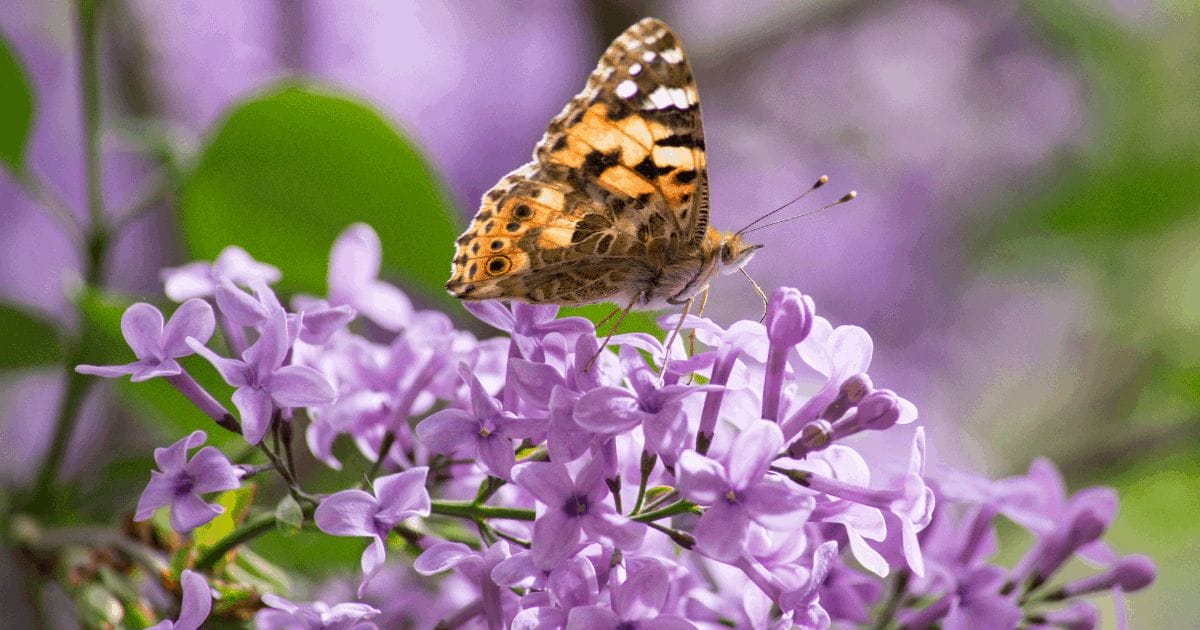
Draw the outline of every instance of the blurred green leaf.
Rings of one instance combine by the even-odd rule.
[[[83,317],[82,326],[83,362],[96,365],[121,364],[136,360],[123,338],[120,325],[122,314],[133,302],[127,298],[116,294],[85,287],[74,299]]]
[[[277,504],[275,510],[275,515],[277,530],[286,535],[293,535],[299,531],[303,523],[303,514],[302,509],[298,502],[289,494],[283,497]]]
[[[269,532],[249,543],[255,552],[271,559],[283,569],[294,572],[310,580],[317,580],[326,576],[357,571],[361,555],[368,541],[362,538],[331,536],[313,528],[307,528],[294,535],[285,535],[277,531]],[[303,553],[296,552],[302,549]]]
[[[0,33],[0,159],[14,172],[23,171],[27,141],[32,125],[34,106],[32,91],[28,77],[5,38]]]
[[[235,530],[245,519],[248,514],[257,491],[257,485],[251,481],[236,489],[223,492],[216,497],[216,503],[224,508],[224,512],[216,516],[212,521],[193,530],[193,541],[195,548],[201,551],[210,547]]]
[[[282,268],[284,289],[323,294],[329,249],[335,237],[349,224],[362,221],[374,226],[384,243],[384,264],[411,287],[449,303],[443,288],[457,232],[448,200],[431,169],[417,149],[375,110],[364,103],[299,85],[284,85],[234,108],[204,149],[194,170],[186,176],[182,189],[181,209],[184,237],[194,257],[212,259],[228,244],[243,245],[253,256]]]
[[[648,333],[662,340],[666,337],[663,332],[658,326],[656,320],[661,313],[653,311],[631,311],[625,318],[617,332],[622,334],[636,332]],[[595,304],[581,307],[565,307],[560,310],[559,317],[576,316],[584,317],[595,323],[599,323],[617,307],[611,304]],[[619,315],[615,315],[596,333],[603,337]]]
[[[5,348],[5,352],[0,353],[0,369],[15,369],[54,364],[62,360],[62,347],[54,322],[12,304],[0,302],[0,347]]]

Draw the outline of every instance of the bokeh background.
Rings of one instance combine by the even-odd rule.
[[[62,215],[87,219],[77,46],[71,3],[17,0],[0,5],[1,65],[23,67],[33,104],[24,173],[0,170],[0,304],[4,360],[0,370],[0,484],[27,487],[51,438],[64,383],[56,336],[102,337],[88,317],[115,323],[104,305],[122,299],[161,301],[157,270],[237,245],[284,269],[285,290],[320,292],[329,243],[351,221],[370,221],[383,237],[388,276],[426,305],[464,313],[436,289],[447,274],[452,240],[494,181],[526,160],[547,122],[580,87],[608,40],[642,16],[660,16],[683,38],[703,96],[715,225],[733,230],[798,193],[824,172],[831,177],[828,200],[853,187],[861,197],[850,204],[754,234],[766,245],[749,268],[759,284],[799,286],[834,322],[864,325],[876,342],[873,379],[917,402],[938,461],[995,476],[1019,473],[1039,454],[1055,458],[1072,488],[1103,483],[1119,489],[1123,509],[1109,540],[1122,551],[1146,553],[1160,562],[1160,582],[1131,598],[1136,628],[1196,627],[1195,575],[1200,566],[1200,12],[1194,0],[683,2],[366,2],[267,0],[107,0],[99,11],[105,207],[124,226],[103,269],[104,292],[81,288],[81,254]],[[63,473],[81,479],[98,513],[141,489],[149,450],[200,424],[166,390],[94,387]],[[759,315],[759,300],[738,275],[716,282],[709,312],[719,322]],[[27,614],[9,557],[0,556],[0,591],[19,622]],[[22,114],[11,92],[0,97],[8,119]]]

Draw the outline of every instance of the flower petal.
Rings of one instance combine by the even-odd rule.
[[[723,500],[730,487],[723,468],[719,463],[692,450],[686,450],[680,457],[677,467],[678,490],[687,498],[701,505],[710,505]]]
[[[506,438],[497,434],[493,434],[487,437],[477,437],[475,441],[477,457],[494,476],[507,480],[511,480],[511,470],[516,461],[512,443]]]
[[[337,492],[321,501],[314,513],[314,520],[320,530],[331,535],[342,536],[376,536],[373,518],[379,506],[376,498],[364,491],[353,489]]]
[[[137,361],[132,363],[121,365],[99,366],[86,364],[82,364],[75,367],[76,373],[98,376],[106,378],[114,378],[132,374],[141,369],[145,364],[141,361]]]
[[[260,327],[260,337],[241,355],[244,361],[260,382],[264,382],[271,373],[282,364],[290,345],[290,338],[288,330],[286,313],[279,311],[269,319],[264,321]]]
[[[566,630],[595,630],[616,629],[620,627],[621,621],[614,612],[603,606],[585,606],[571,609],[568,616]]]
[[[192,490],[196,495],[219,491],[231,490],[239,487],[240,483],[234,468],[222,452],[211,446],[201,448],[184,467],[185,472],[190,476],[193,482]]]
[[[376,535],[371,542],[363,552],[360,560],[360,564],[363,574],[363,579],[357,590],[357,595],[359,599],[363,598],[366,588],[371,580],[383,565],[386,557],[386,547],[383,540]]]
[[[161,312],[155,307],[147,303],[140,302],[132,305],[123,313],[121,320],[121,327],[124,338],[136,356],[140,359],[152,359],[157,360],[163,358],[162,344],[164,321]]]
[[[215,291],[215,300],[222,314],[235,324],[245,327],[258,325],[270,316],[268,309],[259,299],[234,285],[232,281],[227,278],[222,278]]]
[[[561,506],[554,505],[535,521],[532,538],[532,549],[535,566],[548,571],[573,554],[578,543],[580,532],[580,518],[568,516],[561,510]]]
[[[767,470],[775,456],[781,451],[783,444],[783,437],[778,425],[774,422],[758,421],[740,433],[735,439],[727,455],[727,468],[729,480],[735,488],[744,489],[759,480]]]
[[[169,504],[173,497],[173,484],[170,478],[158,471],[151,471],[151,477],[140,497],[135,511],[134,522],[140,522],[150,519],[158,508]]]
[[[195,494],[181,496],[175,496],[171,503],[170,521],[173,528],[180,533],[186,533],[210,521],[216,516],[224,512],[224,508],[218,505],[206,503]]]
[[[643,561],[629,563],[629,572],[624,582],[611,588],[611,601],[613,612],[625,619],[644,619],[657,617],[666,605],[670,588],[669,577],[663,564],[655,560],[648,559]]]
[[[463,302],[464,308],[478,319],[498,330],[511,333],[514,329],[515,321],[513,315],[501,302],[492,300],[486,301],[477,301]]]
[[[473,447],[475,438],[479,435],[480,426],[473,416],[459,409],[445,409],[431,415],[420,422],[416,428],[418,439],[431,450],[437,453],[448,454],[460,449]]]
[[[525,462],[513,468],[513,479],[538,500],[545,504],[553,510],[557,510],[574,491],[574,483],[567,470],[562,464],[546,462]]]
[[[182,598],[180,614],[174,625],[174,630],[198,630],[210,614],[212,605],[212,591],[206,579],[199,573],[189,570],[184,570],[181,574],[181,580]]]
[[[475,553],[463,543],[451,542],[442,542],[433,545],[426,549],[414,562],[413,566],[416,571],[422,575],[432,575],[453,568],[465,557],[476,557]]]
[[[325,376],[313,368],[300,365],[291,365],[277,368],[271,376],[269,386],[271,397],[282,407],[310,407],[331,404],[336,398],[336,393]]]
[[[169,473],[182,470],[186,464],[188,451],[204,443],[207,437],[205,431],[197,430],[167,447],[156,448],[154,452],[154,458],[157,465],[162,472]]]
[[[813,498],[785,479],[773,475],[765,477],[740,493],[739,498],[750,517],[756,522],[769,529],[784,531],[801,527],[806,523],[815,503]]]
[[[218,372],[226,383],[235,387],[243,387],[250,384],[250,373],[249,366],[244,362],[240,360],[221,357],[194,338],[186,338],[185,342],[194,352],[209,361]]]
[[[730,563],[743,555],[749,520],[744,510],[739,506],[722,500],[711,505],[701,517],[693,533],[696,538],[698,551],[714,559]]]
[[[270,395],[265,391],[248,387],[241,387],[234,392],[232,400],[240,415],[244,437],[249,444],[258,444],[262,439],[270,426],[273,404]]]
[[[406,327],[411,320],[413,313],[412,304],[406,294],[396,287],[384,282],[376,281],[368,284],[360,291],[358,297],[349,303],[362,314],[386,330],[393,331],[398,331]]]
[[[373,483],[373,489],[378,500],[379,510],[376,516],[377,520],[393,525],[412,515],[429,516],[431,508],[431,499],[425,486],[428,467],[416,467],[402,472],[376,478]]]
[[[211,277],[212,264],[206,262],[193,262],[179,267],[165,268],[160,272],[160,277],[164,283],[164,293],[172,300],[176,302],[182,302],[189,299],[204,297],[212,294],[214,287]]]
[[[603,537],[612,541],[613,545],[620,549],[629,550],[638,548],[641,544],[645,534],[647,526],[640,522],[634,521],[616,513],[612,508],[605,505],[592,505],[588,515],[580,519],[583,528],[591,534]]]
[[[640,425],[650,414],[641,410],[637,399],[629,391],[615,387],[600,387],[584,394],[575,406],[574,419],[582,427],[591,431],[608,434],[619,434]]]

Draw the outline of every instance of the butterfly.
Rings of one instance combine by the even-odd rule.
[[[691,303],[717,273],[740,271],[760,246],[744,242],[739,233],[722,232],[709,225],[709,194],[703,126],[694,73],[677,37],[664,22],[648,17],[631,26],[608,47],[584,87],[550,123],[530,162],[503,177],[484,197],[468,229],[458,238],[447,290],[461,300],[497,299],[541,304],[580,305],[604,301],[647,310]]]

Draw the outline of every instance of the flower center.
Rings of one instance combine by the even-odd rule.
[[[562,506],[562,510],[566,515],[574,517],[582,516],[588,514],[589,502],[587,495],[578,494],[568,498]]]
[[[194,485],[194,481],[189,474],[180,474],[176,479],[174,484],[173,491],[174,496],[181,497],[191,495]]]
[[[725,494],[724,499],[729,503],[738,503],[738,497],[734,490],[730,488]]]

